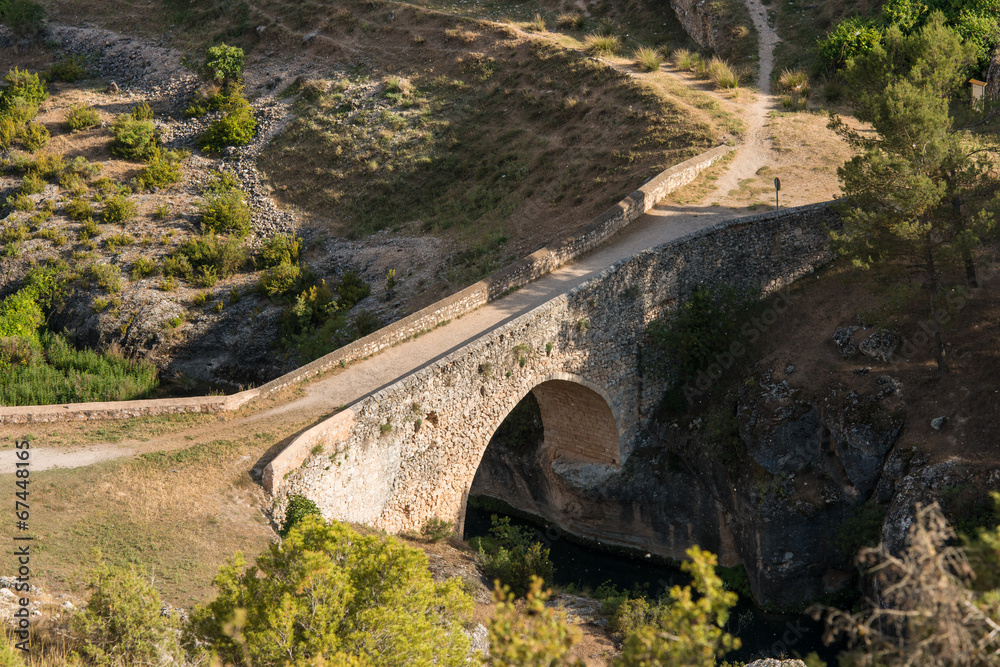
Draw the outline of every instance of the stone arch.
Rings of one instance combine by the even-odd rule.
[[[518,396],[500,411],[488,432],[492,435],[511,411],[529,392],[534,394],[540,408],[544,432],[543,448],[554,458],[561,456],[572,461],[620,465],[622,460],[621,437],[619,422],[611,406],[611,402],[603,389],[584,378],[571,373],[557,372],[537,379],[525,393]],[[485,452],[488,441],[481,446]]]

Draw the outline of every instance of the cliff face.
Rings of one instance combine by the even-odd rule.
[[[671,0],[670,4],[682,26],[689,36],[700,46],[707,49],[716,50],[719,32],[717,22],[709,11],[707,0]]]
[[[472,493],[499,497],[519,509],[536,514],[575,534],[680,559],[694,542],[720,555],[721,564],[744,563],[757,600],[782,606],[798,604],[849,583],[854,565],[843,527],[879,489],[882,496],[893,497],[897,481],[910,472],[910,460],[890,453],[902,429],[902,422],[892,415],[899,401],[900,386],[888,376],[864,378],[857,389],[830,385],[822,395],[806,397],[795,387],[794,375],[777,377],[771,369],[758,369],[713,412],[692,418],[652,422],[650,445],[634,452],[622,467],[567,462],[543,445],[525,451],[490,445],[473,484]]]

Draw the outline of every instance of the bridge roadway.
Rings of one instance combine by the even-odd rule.
[[[302,396],[250,417],[255,420],[296,413],[312,417],[329,413],[338,407],[350,405],[462,347],[471,341],[585,282],[622,259],[738,215],[734,210],[718,207],[681,207],[659,203],[594,251],[513,292],[451,322],[340,370],[326,374],[306,385]]]

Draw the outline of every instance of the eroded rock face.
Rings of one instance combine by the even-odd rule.
[[[718,30],[708,9],[706,0],[671,0],[671,5],[685,31],[699,46],[716,51],[718,44]]]

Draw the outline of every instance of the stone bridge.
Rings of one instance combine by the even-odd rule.
[[[726,284],[757,288],[766,293],[780,288],[831,259],[825,227],[835,224],[837,218],[824,204],[731,220],[643,252],[615,264],[590,281],[489,332],[443,358],[362,399],[301,434],[265,468],[264,485],[275,494],[275,517],[281,521],[289,494],[301,494],[316,502],[327,518],[362,523],[392,532],[418,529],[433,516],[463,525],[467,495],[488,443],[501,422],[528,392],[535,393],[544,426],[543,460],[561,476],[583,478],[613,473],[648,436],[644,427],[666,387],[661,373],[651,374],[643,359],[644,333],[649,322],[669,314],[700,285]]]

